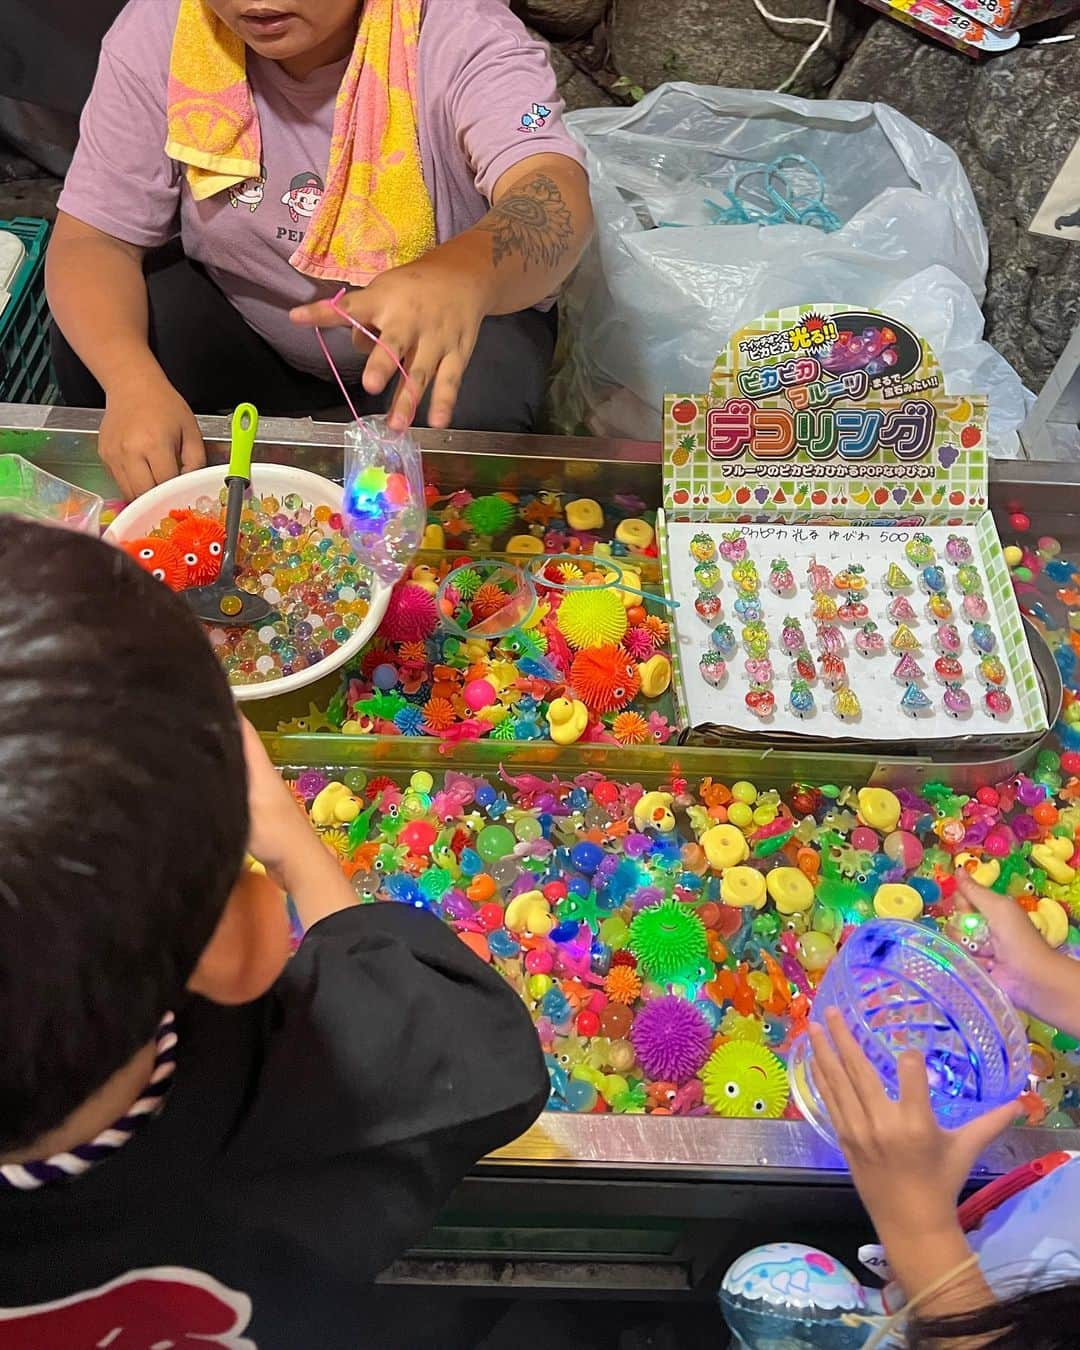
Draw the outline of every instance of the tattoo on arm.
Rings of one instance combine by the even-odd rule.
[[[568,250],[574,231],[572,217],[556,183],[548,175],[539,174],[534,178],[522,183],[501,199],[479,223],[478,227],[492,234],[493,262],[496,267],[508,259],[519,259],[525,272],[534,264],[548,270],[554,269]]]

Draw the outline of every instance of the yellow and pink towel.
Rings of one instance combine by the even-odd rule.
[[[337,97],[324,194],[302,242],[290,259],[291,265],[308,276],[363,286],[386,270],[421,257],[436,242],[434,210],[424,181],[418,134],[417,65],[421,0],[365,0],[353,52]],[[186,175],[193,196],[201,201],[260,173],[261,143],[258,115],[246,72],[246,45],[200,0],[181,0],[170,60],[166,154],[187,166]]]

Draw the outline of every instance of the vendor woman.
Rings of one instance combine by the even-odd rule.
[[[329,351],[360,413],[389,409],[392,425],[405,426],[415,414],[437,427],[527,431],[537,414],[555,338],[551,298],[579,257],[591,229],[588,187],[579,150],[566,131],[546,51],[497,0],[130,0],[106,38],[48,255],[48,297],[57,326],[54,364],[69,404],[105,407],[99,450],[123,490],[132,496],[205,460],[194,412],[215,412],[249,399],[267,413],[304,416],[344,403],[313,330],[324,327]],[[376,346],[348,322],[350,316],[380,337]]]

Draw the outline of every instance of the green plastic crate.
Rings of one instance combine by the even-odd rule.
[[[26,257],[11,287],[11,297],[0,316],[0,402],[49,404],[56,402],[56,389],[51,368],[50,345],[51,316],[47,306],[44,281],[45,244],[49,228],[48,221],[26,217],[18,217],[10,221],[0,220],[0,229],[10,231],[20,238],[26,250]]]

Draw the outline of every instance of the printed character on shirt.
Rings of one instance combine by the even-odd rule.
[[[323,181],[317,173],[311,171],[295,175],[291,180],[289,190],[281,197],[281,203],[288,207],[290,218],[296,223],[301,216],[309,218],[313,216],[321,201],[324,191]]]
[[[265,165],[260,165],[260,175],[256,177],[251,177],[234,186],[228,187],[228,195],[230,204],[233,209],[237,209],[241,205],[246,205],[253,214],[263,200],[266,177],[266,170]]]

